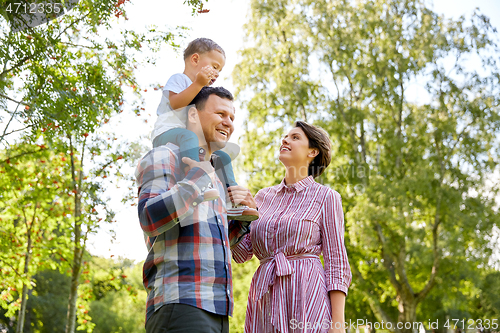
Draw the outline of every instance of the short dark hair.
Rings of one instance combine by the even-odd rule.
[[[197,38],[189,43],[184,52],[184,61],[192,55],[196,53],[200,54],[200,55],[214,50],[220,52],[225,58],[225,53],[223,49],[216,43],[210,39],[206,38]]]
[[[308,168],[308,175],[312,176],[315,178],[321,175],[324,171],[329,165],[331,161],[331,153],[332,147],[330,139],[328,134],[325,130],[321,128],[307,123],[302,121],[296,121],[294,126],[302,129],[308,139],[309,143],[309,148],[314,148],[319,151],[318,155],[312,160]]]
[[[226,99],[233,101],[234,99],[233,95],[226,89],[222,87],[218,87],[204,86],[191,102],[190,105],[195,105],[196,109],[200,110],[204,110],[205,104],[208,99],[212,94],[216,95],[221,98]]]

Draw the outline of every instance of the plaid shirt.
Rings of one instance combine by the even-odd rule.
[[[138,208],[139,218],[149,253],[143,267],[143,282],[148,294],[147,300],[146,321],[164,304],[173,303],[181,303],[191,305],[219,315],[232,315],[233,307],[231,261],[230,247],[237,244],[249,230],[249,222],[227,221],[225,198],[204,202],[202,192],[211,182],[209,175],[197,167],[190,170],[185,176],[181,172],[178,146],[170,144],[152,149],[142,158],[136,170],[136,181],[139,188],[139,201]],[[223,184],[217,179],[215,185],[220,193],[224,193]]]

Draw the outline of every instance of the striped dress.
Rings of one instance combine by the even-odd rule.
[[[315,182],[312,175],[287,187],[283,180],[280,185],[262,189],[255,197],[261,218],[251,223],[251,230],[237,246],[232,248],[233,259],[238,263],[248,261],[254,254],[260,261],[260,265],[255,273],[250,287],[245,324],[245,332],[250,333],[287,332],[327,332],[331,324],[331,307],[328,291],[339,290],[346,294],[351,281],[351,273],[344,242],[344,224],[341,197],[336,191]],[[318,256],[323,253],[324,268]]]

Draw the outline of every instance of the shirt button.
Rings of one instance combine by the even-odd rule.
[[[230,296],[230,290],[228,288],[227,293],[227,295]]]

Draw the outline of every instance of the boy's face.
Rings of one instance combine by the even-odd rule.
[[[200,70],[206,66],[212,67],[216,72],[215,76],[212,80],[209,85],[212,85],[218,77],[220,72],[225,64],[225,58],[219,51],[213,50],[199,55],[199,61],[198,59],[197,69]]]

